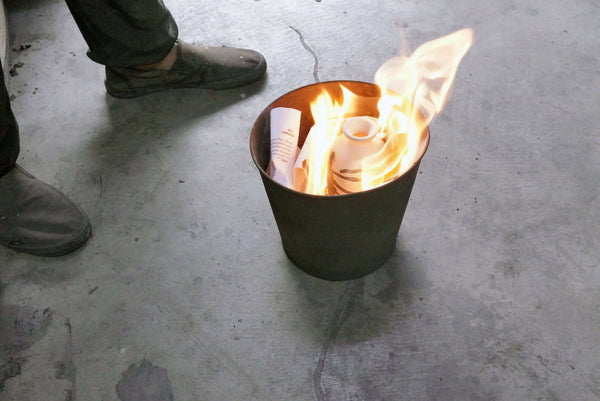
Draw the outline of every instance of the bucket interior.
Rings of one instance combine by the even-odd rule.
[[[258,168],[265,174],[270,158],[270,112],[273,108],[282,107],[293,108],[302,111],[299,132],[298,146],[302,147],[310,129],[315,124],[310,109],[310,102],[317,98],[323,91],[327,91],[335,100],[341,101],[343,97],[342,85],[359,96],[358,103],[359,115],[378,116],[377,103],[381,95],[379,87],[373,84],[355,81],[330,81],[306,86],[295,90],[284,95],[277,99],[264,109],[257,119],[253,128],[250,146],[253,159]]]

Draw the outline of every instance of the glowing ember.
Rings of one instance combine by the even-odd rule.
[[[464,29],[451,34],[423,44],[412,54],[408,51],[387,61],[376,72],[375,81],[382,91],[378,104],[379,115],[369,116],[377,118],[378,132],[377,137],[384,140],[385,144],[378,152],[363,159],[361,176],[362,190],[373,188],[399,176],[408,170],[415,162],[424,144],[426,127],[443,108],[448,100],[459,64],[473,43],[473,30]],[[343,125],[348,118],[366,114],[361,109],[361,98],[342,86],[343,98],[340,104],[326,92],[320,94],[311,104],[311,110],[315,123],[309,133],[304,145],[309,147],[306,160],[307,180],[304,192],[317,195],[335,194],[328,182],[330,164],[331,148],[337,136],[341,134]],[[407,49],[406,44],[403,39],[403,48]]]

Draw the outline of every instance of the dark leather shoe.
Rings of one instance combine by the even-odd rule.
[[[192,45],[179,40],[176,43],[177,58],[170,71],[142,71],[126,68],[106,67],[106,76],[105,85],[108,93],[115,97],[122,98],[130,98],[168,89],[179,88],[227,89],[243,86],[258,80],[263,76],[266,70],[266,62],[261,54],[251,50],[223,47],[208,47]]]
[[[0,177],[0,243],[19,252],[42,256],[59,256],[67,254],[81,247],[91,237],[91,226],[87,217],[81,209],[73,203],[63,194],[54,188],[36,179],[18,166],[13,168]]]

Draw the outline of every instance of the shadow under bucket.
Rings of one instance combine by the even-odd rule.
[[[301,269],[312,276],[329,280],[346,280],[359,278],[376,270],[385,263],[395,249],[396,240],[420,163],[429,143],[429,132],[425,123],[418,155],[413,165],[401,176],[385,184],[370,190],[346,195],[325,196],[308,194],[290,189],[274,181],[266,172],[270,159],[270,110],[277,107],[288,107],[300,110],[302,114],[299,135],[299,146],[302,146],[310,129],[314,124],[309,103],[325,90],[335,99],[342,99],[343,95],[340,84],[361,97],[360,114],[378,117],[377,103],[380,97],[380,88],[374,84],[354,81],[330,81],[306,86],[292,91],[280,97],[265,108],[255,121],[250,138],[250,148],[253,159],[260,173],[280,234],[284,250],[290,260]]]

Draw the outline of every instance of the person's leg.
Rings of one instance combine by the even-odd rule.
[[[91,227],[88,219],[81,209],[74,204],[59,191],[35,178],[15,164],[19,153],[19,135],[17,123],[12,111],[1,65],[0,66],[0,244],[21,252],[45,256],[59,256],[69,253],[82,246],[91,236]]]
[[[3,70],[0,62],[0,149],[0,176],[5,173],[13,167],[17,159],[19,152],[19,135],[17,123],[12,111],[8,94],[5,84]]]
[[[177,39],[178,32],[176,23],[170,13],[161,0],[117,0],[111,1],[85,0],[65,0],[89,48],[88,56],[93,60],[106,66],[106,89],[112,95],[118,97],[134,97],[171,88],[192,87],[211,89],[226,89],[242,86],[260,79],[266,71],[266,62],[260,53],[250,50],[222,47],[193,46]]]
[[[113,67],[133,67],[155,63],[161,60],[169,53],[178,36],[178,28],[172,16],[161,0],[128,0],[110,1],[88,0],[65,0],[81,32],[89,47],[88,56],[97,63]]]

